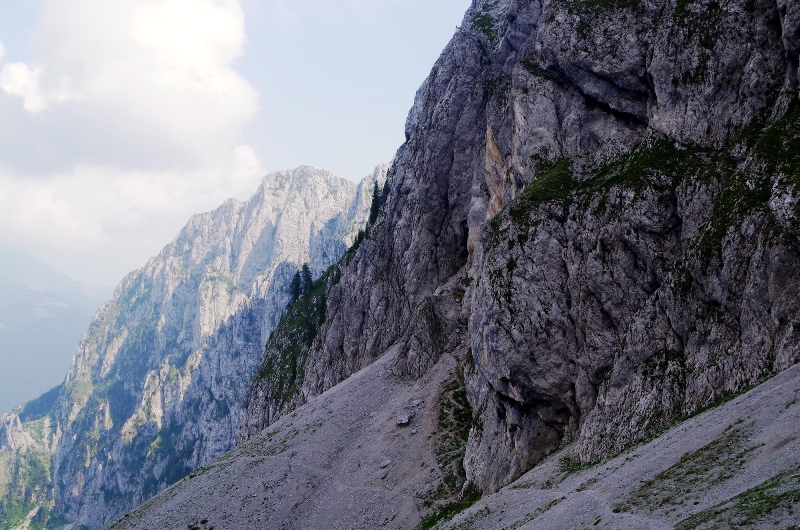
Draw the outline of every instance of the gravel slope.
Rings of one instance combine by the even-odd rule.
[[[434,453],[438,406],[431,398],[454,373],[457,361],[447,356],[417,382],[403,381],[389,371],[398,352],[392,349],[383,358],[150,501],[108,528],[116,529],[373,528],[415,528],[420,520],[424,494],[441,481]],[[646,444],[634,448],[600,465],[570,473],[569,447],[553,455],[511,485],[483,499],[443,527],[452,529],[701,528],[785,528],[800,521],[800,367],[796,365],[734,400],[688,420]],[[409,426],[397,426],[398,416],[413,414]]]

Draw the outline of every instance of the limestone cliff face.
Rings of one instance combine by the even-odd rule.
[[[288,284],[302,262],[309,262],[316,276],[337,260],[351,243],[368,216],[373,179],[365,179],[358,185],[308,167],[267,176],[256,194],[246,203],[231,200],[211,213],[195,216],[168,247],[141,269],[127,276],[117,289],[113,300],[101,309],[81,343],[63,387],[58,416],[63,433],[54,458],[56,502],[69,520],[94,528],[108,522],[196,468],[221,455],[232,446],[242,417],[245,391],[259,363],[266,340],[289,302]],[[380,178],[385,169],[378,168],[373,178]]]
[[[288,284],[302,263],[309,262],[314,275],[319,275],[345,252],[369,217],[373,181],[385,179],[385,166],[358,185],[310,167],[266,176],[256,194],[246,202],[230,200],[212,212],[194,216],[178,236],[143,268],[128,275],[116,289],[113,299],[101,307],[80,343],[67,377],[46,417],[53,446],[50,495],[54,494],[56,510],[71,523],[97,529],[232,447],[243,414],[245,392],[259,364],[266,340],[289,302]],[[31,429],[14,414],[5,419],[3,447],[18,455],[27,445],[25,434]]]
[[[339,264],[325,292],[326,315],[303,364],[298,403],[309,400],[375,360],[393,345],[401,350],[393,367],[397,375],[420,376],[446,351],[463,359],[468,393],[478,418],[470,436],[465,462],[468,478],[486,492],[504,485],[565,443],[576,441],[575,454],[583,460],[601,459],[657,431],[670,423],[800,360],[800,331],[798,219],[798,52],[800,48],[800,10],[796,3],[770,0],[670,1],[476,0],[419,92],[406,124],[406,139],[388,176],[386,206],[351,259]],[[247,415],[267,417],[262,404]],[[267,357],[282,358],[278,347]]]
[[[54,510],[53,487],[50,463],[57,437],[57,426],[51,411],[58,394],[57,389],[53,389],[39,398],[0,418],[0,528],[44,528],[47,522],[59,523],[57,517],[51,517]]]

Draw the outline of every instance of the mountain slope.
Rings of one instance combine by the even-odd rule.
[[[266,176],[256,194],[246,202],[231,200],[212,212],[194,216],[178,236],[143,268],[128,275],[117,288],[113,298],[99,310],[79,346],[52,410],[46,412],[54,424],[55,438],[51,472],[56,513],[81,526],[96,529],[231,448],[242,418],[245,391],[261,359],[265,342],[289,302],[289,283],[301,264],[308,261],[315,276],[338,259],[350,245],[369,215],[373,180],[384,180],[383,167],[358,185],[310,167]]]
[[[488,530],[505,528],[538,529],[606,528],[611,529],[782,528],[800,523],[800,415],[796,402],[800,392],[800,366],[796,365],[732,401],[671,428],[660,436],[597,466],[581,466],[569,456],[569,449],[555,454],[497,494],[486,497],[442,528],[479,528]]]
[[[8,412],[18,404],[32,399],[60,383],[67,368],[76,345],[98,307],[111,295],[111,289],[87,286],[71,279],[40,260],[15,247],[0,244],[0,364],[4,367],[0,374],[0,414]]]
[[[208,466],[201,469],[108,527],[115,530],[157,528],[180,530],[187,528],[413,528],[421,523],[428,529],[437,518],[421,519],[421,508],[436,498],[440,481],[434,447],[441,447],[440,413],[449,403],[438,398],[419,402],[422,397],[433,396],[454,377],[457,367],[448,354],[422,379],[410,385],[389,373],[398,351],[393,348],[380,360],[268,428]],[[499,493],[486,496],[441,529],[566,529],[584,528],[641,529],[747,527],[774,527],[773,522],[794,523],[800,522],[800,472],[796,455],[800,447],[800,366],[795,366],[734,400],[676,426],[652,440],[602,464],[583,467],[569,456],[569,448],[553,455]],[[411,426],[397,427],[397,414],[415,412]]]

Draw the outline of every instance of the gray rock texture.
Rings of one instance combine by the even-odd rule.
[[[441,439],[440,411],[438,395],[444,382],[454,378],[457,368],[455,360],[446,354],[422,379],[405,381],[393,374],[392,367],[400,348],[393,348],[379,360],[324,394],[278,419],[262,432],[251,437],[221,458],[200,469],[108,527],[112,529],[185,529],[190,526],[236,529],[262,528],[309,529],[334,529],[415,528],[421,519],[420,508],[425,499],[433,494],[443,478],[434,453]],[[397,415],[415,413],[410,426],[396,426]],[[433,396],[424,402],[418,402],[420,396]]]
[[[476,1],[418,93],[406,125],[406,140],[389,171],[381,208],[357,243],[294,304],[271,336],[247,394],[239,447],[115,524],[121,528],[248,527],[357,528],[430,526],[485,494],[499,490],[542,462],[553,472],[554,452],[567,470],[611,457],[660,433],[675,422],[782,371],[794,387],[800,352],[800,103],[798,99],[798,11],[796,3],[770,0],[495,0]],[[790,520],[796,503],[796,469],[782,466],[760,475],[740,464],[752,456],[766,461],[782,447],[795,448],[794,411],[782,416],[772,393],[765,424],[750,415],[716,426],[714,415],[700,416],[710,427],[670,438],[667,460],[654,448],[645,467],[617,460],[630,489],[586,495],[569,485],[563,490],[588,508],[574,521],[657,527],[736,504],[746,492],[775,495],[777,520]],[[697,453],[713,455],[686,490],[691,497],[723,484],[695,513],[682,497],[637,488],[633,477],[657,477]],[[552,473],[529,495],[534,511],[508,523],[534,525],[536,517],[561,515],[547,486],[561,479]],[[71,460],[117,465],[72,440]],[[89,422],[102,433],[115,414],[98,403]],[[677,507],[672,514],[644,508],[631,500],[637,496]],[[759,520],[742,521],[733,507],[731,525],[759,527]],[[153,371],[153,396],[170,374]],[[761,438],[770,452],[740,441]],[[138,402],[134,410],[153,411],[152,400]],[[730,470],[713,459],[720,456],[739,466]],[[155,429],[145,442],[159,452]],[[206,415],[218,398],[200,405]],[[786,390],[767,384],[766,393]],[[409,426],[396,424],[407,414]]]
[[[671,423],[799,361],[798,334],[800,328],[798,220],[798,33],[796,4],[767,1],[542,1],[476,1],[419,92],[407,121],[406,141],[389,173],[386,206],[353,257],[337,267],[337,280],[326,287],[326,316],[307,351],[293,407],[309,400],[376,360],[390,347],[401,347],[393,368],[398,375],[419,377],[446,352],[465,359],[466,388],[478,417],[467,447],[465,466],[468,478],[483,491],[495,491],[568,442],[582,462],[609,457]],[[269,358],[283,359],[280,347],[268,351]],[[257,418],[264,407],[256,406],[247,414]]]
[[[797,398],[800,393],[800,366],[795,366],[732,401],[678,425],[654,439],[631,449],[612,459],[594,466],[581,466],[570,458],[570,447],[551,455],[535,468],[495,494],[485,497],[441,528],[445,529],[474,528],[497,530],[510,528],[567,530],[585,528],[639,530],[644,529],[785,528],[797,525],[800,519],[800,419]]]
[[[256,528],[317,529],[410,529],[424,522],[429,529],[436,519],[422,518],[446,477],[441,472],[442,442],[447,430],[442,424],[441,411],[448,409],[441,393],[462,368],[447,353],[422,377],[412,382],[393,374],[400,348],[394,347],[373,364],[274,423],[211,464],[200,469],[107,527],[114,530],[150,529],[181,530],[191,527],[234,530]],[[782,528],[800,522],[800,365],[796,365],[743,395],[678,425],[602,464],[584,466],[571,457],[571,445],[545,458],[538,466],[495,494],[463,501],[462,508],[476,503],[449,522],[442,516],[438,529],[546,529],[605,528],[609,529]],[[412,414],[411,428],[396,426],[397,413]],[[418,396],[430,396],[424,403]]]

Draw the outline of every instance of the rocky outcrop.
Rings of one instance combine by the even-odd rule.
[[[172,243],[142,269],[129,275],[119,286],[112,301],[101,309],[79,348],[65,382],[59,402],[58,417],[63,433],[54,457],[56,503],[69,520],[93,528],[101,526],[232,447],[243,416],[245,391],[260,361],[266,340],[289,302],[288,284],[302,262],[309,262],[316,276],[337,260],[349,246],[368,217],[373,179],[382,178],[383,167],[358,185],[305,166],[296,170],[267,176],[256,194],[248,202],[229,201],[212,213],[194,216]]]
[[[109,526],[110,530],[152,529],[183,530],[189,527],[237,529],[264,528],[373,528],[400,529],[426,528],[500,530],[515,528],[526,530],[592,528],[615,530],[721,528],[783,528],[797,523],[800,506],[800,470],[796,456],[800,448],[800,365],[796,365],[741,396],[678,425],[650,441],[599,465],[583,465],[571,458],[570,448],[555,452],[513,483],[490,496],[462,495],[458,501],[422,517],[426,509],[442,498],[453,475],[438,475],[437,465],[452,446],[442,443],[442,414],[454,405],[440,394],[432,401],[421,401],[422,396],[435,396],[455,367],[448,353],[420,379],[410,382],[392,375],[391,366],[399,349],[393,347],[378,361],[306,405],[274,422],[270,427]],[[395,425],[400,411],[413,414],[408,427]]]
[[[764,0],[599,2],[498,0],[473,2],[463,23],[419,91],[406,128],[406,140],[390,172],[385,208],[352,259],[337,267],[337,281],[326,290],[326,317],[301,369],[300,403],[327,390],[396,346],[401,350],[394,368],[398,375],[420,376],[446,351],[464,359],[468,394],[477,416],[464,460],[469,479],[485,491],[496,490],[563,445],[575,441],[576,455],[585,461],[607,457],[669,424],[800,360],[797,342],[797,241],[798,36],[794,4]]]
[[[402,527],[432,524],[475,499],[475,485],[484,492],[498,490],[565,445],[569,466],[606,458],[665,429],[669,425],[800,361],[800,273],[795,264],[800,262],[800,103],[798,99],[798,13],[795,4],[778,0],[594,0],[483,0],[472,2],[463,23],[419,91],[381,200],[362,238],[294,304],[272,335],[248,392],[241,446],[188,481],[144,507],[120,527],[200,524],[209,505],[233,527],[326,524]],[[69,377],[59,417],[81,429],[65,430],[58,476],[56,491],[73,520],[87,520],[81,506],[102,506],[100,484],[120,489],[113,479],[135,469],[159,488],[176,462],[197,462],[210,443],[176,433],[167,440],[163,426],[193,380],[181,371],[199,361],[191,356],[124,364],[125,354],[109,340],[105,363],[87,347]],[[149,325],[125,328],[135,342],[147,341],[150,329],[170,345],[193,340],[154,318],[148,295],[158,285],[130,278],[124,309]],[[209,417],[227,399],[224,391],[206,401],[197,397],[197,417],[218,422],[226,444],[233,434],[224,418]],[[212,371],[196,371],[222,387],[241,378],[220,361]],[[219,343],[228,356],[249,328],[243,323],[228,328]],[[140,375],[100,391],[93,371]],[[200,283],[225,305],[225,282]],[[127,460],[113,448],[130,446],[147,460]],[[201,312],[190,322],[221,322],[219,312]],[[396,479],[384,484],[392,461],[403,462]],[[111,498],[137,499],[135,490]],[[237,246],[219,254],[238,258]],[[389,508],[395,486],[398,512]],[[113,442],[98,446],[95,435]]]
[[[54,508],[53,486],[50,462],[57,437],[57,426],[54,420],[53,411],[58,394],[58,389],[54,389],[24,406],[17,407],[13,413],[5,415],[0,419],[0,528],[45,528],[45,524],[49,522],[56,524],[64,522],[53,516]]]

